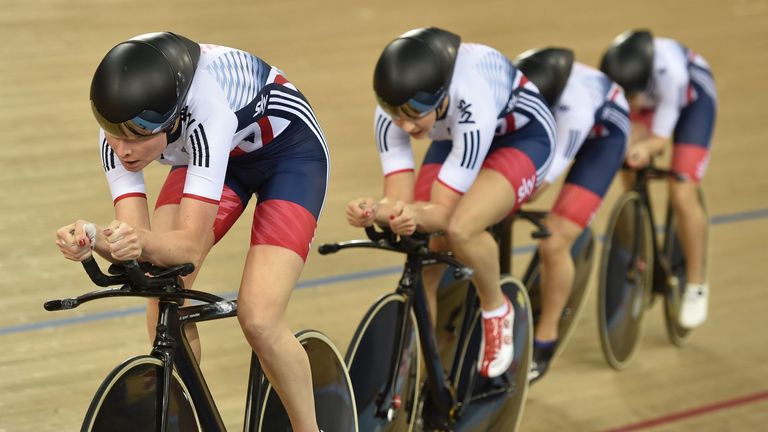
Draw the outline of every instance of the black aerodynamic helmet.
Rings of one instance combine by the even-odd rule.
[[[513,62],[518,69],[539,88],[540,92],[551,108],[556,104],[564,90],[570,74],[574,60],[574,54],[572,50],[566,48],[549,47],[529,50],[518,56]]]
[[[110,135],[125,138],[142,137],[170,131],[180,113],[191,84],[200,54],[200,45],[184,37],[167,31],[140,35],[119,44],[108,52],[96,69],[91,83],[90,96],[92,111],[99,125]]]
[[[604,54],[601,61],[600,70],[622,87],[627,95],[644,91],[648,86],[652,75],[654,54],[653,35],[649,30],[629,30],[616,37]]]
[[[436,108],[446,95],[450,84],[461,39],[458,35],[435,27],[412,30],[402,35],[387,45],[379,58],[374,71],[373,86],[380,106],[391,115],[396,116],[403,114],[409,117],[417,118],[427,114]]]

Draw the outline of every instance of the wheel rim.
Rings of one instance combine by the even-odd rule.
[[[558,330],[559,336],[555,356],[564,348],[574,331],[584,305],[588,288],[589,277],[592,269],[594,246],[594,238],[590,228],[586,228],[579,237],[572,248],[571,254],[574,260],[574,266],[575,270],[572,290],[561,317]]]
[[[394,395],[384,395],[389,386],[388,378],[392,365],[398,317],[404,312],[405,300],[401,295],[392,294],[379,300],[370,310],[361,323],[349,349],[347,356],[350,376],[355,392],[360,431],[409,431],[413,426],[416,416],[418,384],[420,377],[420,351],[418,333],[413,315],[410,311],[408,325],[411,329],[406,332],[406,340],[398,368]],[[382,397],[388,399],[382,403]]]
[[[665,293],[665,320],[668,336],[671,342],[677,346],[683,346],[688,340],[691,334],[690,330],[684,328],[679,325],[678,318],[683,291],[687,283],[686,270],[686,264],[681,243],[677,234],[677,222],[671,204],[668,208],[668,213],[664,247],[664,255],[667,260],[672,278],[669,288]],[[705,275],[707,271],[708,257],[708,232],[705,241],[705,247],[703,269]],[[699,199],[706,215],[706,204],[701,190],[699,189]]]
[[[638,195],[633,192],[626,195],[613,212],[606,235],[601,265],[600,291],[598,302],[601,343],[606,359],[612,367],[619,369],[624,368],[635,352],[642,332],[642,322],[646,306],[649,301],[653,267],[653,248],[650,223]]]
[[[154,430],[157,416],[156,404],[157,382],[162,381],[163,371],[163,362],[153,357],[146,356],[129,360],[113,372],[106,380],[95,396],[85,420],[84,430],[93,431],[115,431],[113,432],[144,430]],[[201,430],[194,407],[186,388],[174,370],[172,375],[169,402],[167,430],[171,432],[195,431]]]
[[[318,426],[324,430],[354,432],[358,431],[357,416],[354,401],[354,396],[348,373],[340,355],[330,340],[320,332],[308,330],[297,333],[297,338],[306,352],[309,360],[312,376],[313,393],[315,402],[315,410]],[[262,411],[261,430],[269,431],[274,430],[290,430],[290,422],[283,406],[276,392],[268,384],[264,405]]]

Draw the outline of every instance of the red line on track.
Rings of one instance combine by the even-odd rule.
[[[681,420],[706,414],[725,409],[756,402],[764,399],[768,399],[768,391],[764,391],[736,398],[676,412],[663,416],[609,429],[604,432],[630,432],[670,423]]]

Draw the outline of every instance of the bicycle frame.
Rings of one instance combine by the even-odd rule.
[[[633,171],[635,175],[632,190],[638,193],[642,201],[643,209],[646,213],[650,222],[652,232],[653,258],[653,293],[662,294],[665,288],[670,282],[670,278],[672,274],[670,266],[659,245],[659,241],[656,234],[658,225],[657,226],[652,204],[650,198],[649,184],[651,180],[665,178],[671,178],[677,180],[681,180],[681,176],[669,170],[657,168],[652,165],[645,168]]]
[[[161,430],[165,430],[167,420],[170,379],[174,366],[186,385],[197,411],[203,430],[226,431],[223,421],[186,337],[184,329],[189,323],[193,323],[231,317],[236,315],[236,301],[225,301],[209,304],[180,308],[176,301],[161,300],[156,336],[151,355],[161,359],[164,364],[164,373],[162,391],[157,395],[162,407],[162,417],[157,420],[162,421]]]
[[[447,380],[440,361],[435,335],[430,316],[421,274],[425,266],[437,264],[447,264],[458,269],[460,278],[470,278],[471,271],[449,255],[431,252],[426,247],[426,239],[416,240],[406,237],[399,239],[392,233],[380,233],[370,226],[366,231],[371,241],[355,240],[341,243],[321,245],[320,254],[332,253],[342,249],[358,247],[381,249],[397,252],[406,253],[407,257],[396,291],[406,299],[405,315],[412,309],[416,319],[427,376],[427,397],[425,404],[430,414],[438,416],[438,421],[449,427],[461,414],[452,386],[456,374],[452,372]],[[404,314],[395,340],[397,348],[396,359],[401,358],[405,334],[407,330],[407,321]],[[394,371],[390,371],[388,394],[393,394],[396,385]],[[468,328],[471,323],[467,313],[461,328]],[[383,414],[386,401],[382,398],[379,412]]]
[[[122,284],[121,288],[112,288],[89,292],[78,297],[46,302],[44,306],[46,310],[53,311],[74,308],[89,301],[109,297],[134,297],[159,298],[159,311],[155,338],[150,355],[163,363],[162,383],[157,393],[156,410],[162,414],[157,417],[156,430],[163,431],[167,430],[171,379],[174,367],[185,384],[198,414],[202,429],[208,431],[226,431],[223,421],[185,335],[184,328],[190,323],[214,320],[235,316],[237,309],[236,301],[227,300],[208,293],[184,289],[180,277],[193,271],[192,265],[174,267],[149,279],[136,262],[125,263],[125,273],[109,276],[103,273],[92,257],[81,263],[94,283],[103,287]],[[185,299],[203,301],[203,305],[180,307]]]
[[[85,417],[81,430],[112,430],[119,427],[147,429],[163,432],[170,430],[195,430],[218,432],[226,429],[185,333],[185,327],[191,323],[234,317],[237,313],[237,302],[204,292],[184,289],[181,277],[192,272],[194,268],[190,263],[165,270],[145,264],[142,268],[134,261],[110,269],[111,276],[104,275],[91,256],[82,264],[94,283],[103,287],[118,285],[123,286],[91,292],[77,297],[46,302],[44,308],[50,311],[71,309],[92,300],[108,297],[151,297],[159,300],[155,339],[150,354],[133,357],[114,368],[96,392]],[[317,381],[312,382],[318,425],[328,430],[359,431],[354,395],[344,361],[330,339],[319,331],[305,330],[296,334],[297,340],[306,350],[311,370],[319,372]],[[246,404],[244,428],[250,431],[279,428],[290,428],[290,419],[277,393],[264,375],[256,354],[252,352]],[[196,300],[203,304],[182,307],[185,299]],[[127,388],[137,389],[138,393],[124,390]]]

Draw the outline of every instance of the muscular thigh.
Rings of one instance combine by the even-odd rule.
[[[516,195],[512,186],[502,173],[492,169],[481,169],[477,178],[465,195],[460,200],[451,218],[451,225],[460,226],[463,231],[472,232],[482,231],[500,221],[516,208]]]
[[[183,196],[187,170],[187,166],[176,166],[171,169],[158,197],[152,222],[152,229],[158,231],[169,231],[178,228],[179,205]],[[231,176],[229,168],[228,173],[219,203],[217,214],[212,231],[213,238],[211,242],[216,243],[225,235],[242,213],[247,203],[248,193],[237,180]]]

